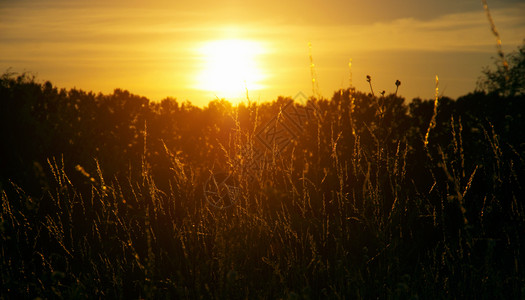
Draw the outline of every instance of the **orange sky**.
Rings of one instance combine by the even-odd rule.
[[[209,1],[178,3],[170,1],[84,1],[7,1],[0,2],[0,71],[28,72],[36,74],[38,80],[49,80],[59,87],[84,89],[109,93],[116,88],[122,88],[154,100],[160,100],[168,96],[201,105],[217,97],[244,98],[245,85],[230,82],[240,73],[254,82],[245,82],[252,100],[274,100],[278,95],[293,96],[300,91],[312,95],[308,42],[312,42],[312,50],[320,93],[329,98],[336,89],[348,87],[350,74],[348,63],[352,58],[352,84],[360,90],[368,91],[367,75],[371,75],[375,91],[394,92],[396,78],[402,81],[399,94],[410,100],[415,97],[433,98],[435,74],[439,75],[442,95],[457,97],[473,90],[483,67],[492,64],[496,44],[480,2],[448,0],[428,2],[411,0],[327,1]],[[508,0],[489,3],[506,52],[514,51],[525,37],[525,2]],[[226,91],[227,86],[238,87],[238,92]],[[224,40],[234,41],[225,46]],[[227,51],[231,46],[238,50]]]

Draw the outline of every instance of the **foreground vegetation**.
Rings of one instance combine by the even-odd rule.
[[[332,98],[303,101],[281,98],[271,103],[231,105],[224,101],[213,101],[203,109],[169,98],[157,104],[119,89],[110,95],[88,93],[80,90],[59,90],[48,82],[41,84],[28,76],[5,74],[0,81],[0,110],[2,149],[0,173],[0,298],[212,298],[231,299],[254,298],[489,298],[517,299],[525,297],[525,216],[523,199],[525,171],[524,93],[509,94],[476,92],[455,100],[444,98],[423,101],[416,98],[408,104],[394,94],[379,97],[349,89],[335,92]],[[218,174],[231,175],[227,193],[209,193],[220,184],[215,179]]]

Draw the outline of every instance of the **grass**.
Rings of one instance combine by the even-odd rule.
[[[279,153],[262,148],[256,142],[257,130],[276,114],[283,118],[282,102],[234,108],[231,114],[233,131],[220,144],[221,130],[207,132],[205,145],[222,160],[207,159],[206,153],[199,156],[209,165],[203,168],[165,141],[159,146],[154,122],[145,124],[137,146],[140,165],[132,165],[126,176],[109,175],[98,159],[88,167],[62,156],[50,157],[41,168],[41,193],[28,192],[14,181],[2,181],[0,221],[0,298],[123,298],[302,299],[331,298],[335,299],[520,298],[525,297],[525,284],[522,258],[525,223],[524,207],[521,198],[524,164],[522,147],[500,136],[490,121],[468,121],[467,115],[447,114],[447,101],[430,107],[428,118],[416,113],[418,106],[408,113],[402,99],[394,95],[379,98],[349,89],[336,92],[332,100],[312,99],[319,109],[315,116],[301,124],[300,133]],[[204,196],[203,183],[213,166],[231,174],[239,191],[235,204],[223,209],[209,205]]]

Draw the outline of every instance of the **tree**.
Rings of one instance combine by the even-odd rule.
[[[500,62],[496,62],[496,70],[492,70],[486,66],[482,72],[483,74],[478,81],[478,89],[487,93],[492,94],[492,93],[507,97],[525,95],[525,40],[522,46],[518,48],[518,50],[508,55],[508,62],[503,60]]]

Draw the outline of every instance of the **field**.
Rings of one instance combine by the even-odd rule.
[[[0,172],[0,299],[48,298],[287,299],[420,299],[439,298],[480,299],[525,299],[525,215],[523,198],[525,171],[525,97],[523,93],[474,92],[454,100],[436,95],[436,99],[406,101],[396,93],[379,95],[348,89],[335,91],[331,99],[313,98],[298,94],[295,99],[282,97],[267,103],[244,102],[236,106],[218,99],[201,108],[169,98],[157,103],[118,88],[110,95],[58,88],[49,82],[40,83],[28,75],[3,74],[0,84],[0,113],[2,149]]]

